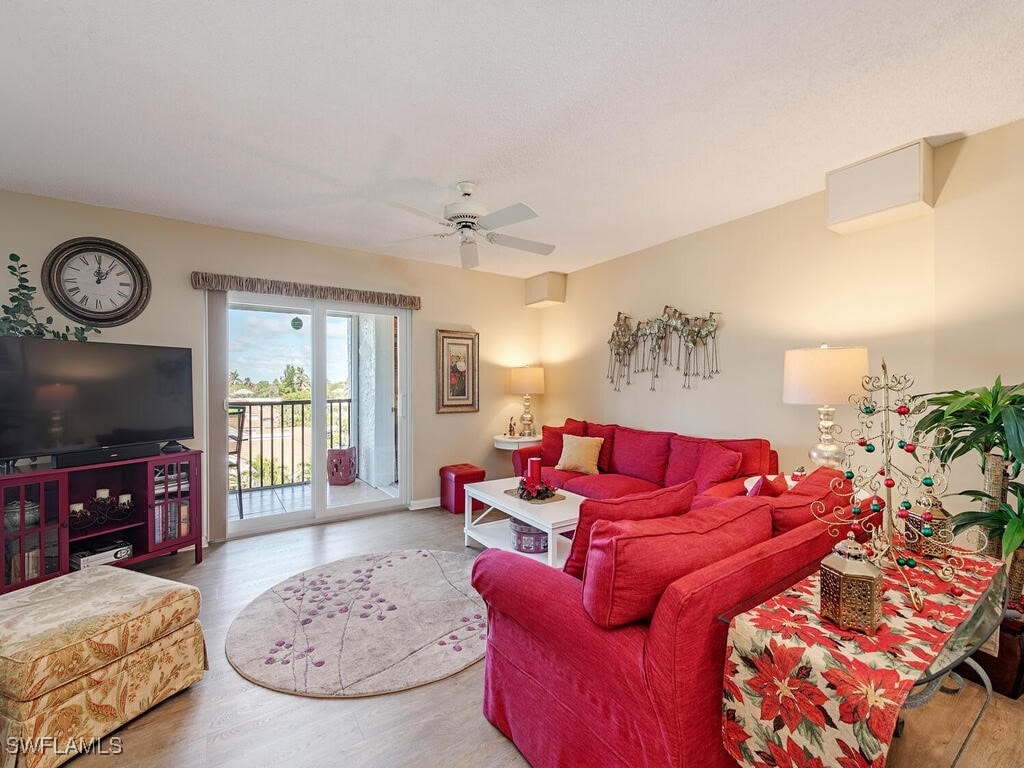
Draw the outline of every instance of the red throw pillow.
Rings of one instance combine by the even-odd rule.
[[[584,436],[589,436],[587,433],[587,422],[582,420],[578,420],[571,418],[566,418],[563,426],[564,434],[568,434],[581,437]]]
[[[680,517],[612,522],[599,521],[594,525],[583,588],[583,605],[597,626],[609,628],[651,618],[666,588],[677,579],[768,539],[772,529],[770,512],[766,501],[758,499],[739,499],[720,506],[694,511]]]
[[[766,497],[777,497],[789,490],[788,483],[784,475],[779,475],[773,478],[769,478],[763,474],[748,491],[747,495],[753,497],[759,496]]]
[[[592,527],[597,520],[619,521],[624,520],[639,520],[683,514],[689,510],[696,492],[695,482],[682,484],[608,500],[586,499],[580,504],[580,516],[572,542],[570,552],[563,571],[578,578],[582,578],[589,547]]]
[[[702,448],[694,477],[697,483],[697,492],[702,492],[714,485],[733,479],[738,472],[742,459],[742,453],[724,447],[713,440],[707,440]]]
[[[616,425],[604,425],[587,422],[586,432],[586,436],[591,437],[600,437],[604,439],[598,460],[598,467],[600,472],[607,473],[611,471],[611,462]]]
[[[670,438],[670,455],[665,475],[665,486],[672,485],[693,480],[696,476],[700,456],[704,440],[677,435]]]
[[[542,466],[549,466],[553,467],[557,464],[562,452],[562,437],[564,430],[562,427],[556,427],[545,425],[542,427],[541,460]]]

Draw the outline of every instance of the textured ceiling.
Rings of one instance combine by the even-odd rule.
[[[502,231],[558,245],[549,257],[481,245],[481,270],[523,277],[550,270],[569,272],[821,190],[825,172],[924,136],[944,140],[1024,118],[1024,2],[910,1],[832,2],[827,0],[656,2],[590,0],[252,1],[0,0],[0,188],[427,261],[459,264],[455,238],[386,246],[381,243],[437,231],[430,222],[387,204],[391,200],[439,213],[461,179],[479,181],[478,199],[492,210],[523,200],[540,216]]]

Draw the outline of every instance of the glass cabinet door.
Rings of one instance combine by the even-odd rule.
[[[67,548],[61,545],[66,533],[60,523],[60,482],[56,479],[4,485],[2,491],[3,513],[3,579],[0,585],[4,589],[22,586],[31,582],[58,575],[67,567],[60,554]]]
[[[193,521],[191,516],[190,501],[192,468],[192,460],[160,461],[151,464],[153,478],[154,500],[152,511],[150,542],[152,548],[170,547],[179,544],[179,540],[189,536],[192,531]]]

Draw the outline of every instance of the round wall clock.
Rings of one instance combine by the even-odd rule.
[[[145,309],[150,297],[151,288],[149,274],[144,264],[131,250],[113,241],[96,237],[82,237],[69,240],[54,248],[43,263],[41,281],[44,293],[57,310],[68,317],[87,325],[105,327],[123,324],[135,318]]]

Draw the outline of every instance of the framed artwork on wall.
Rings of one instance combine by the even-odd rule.
[[[479,412],[479,334],[475,332],[440,330],[436,330],[437,369],[436,413]]]

